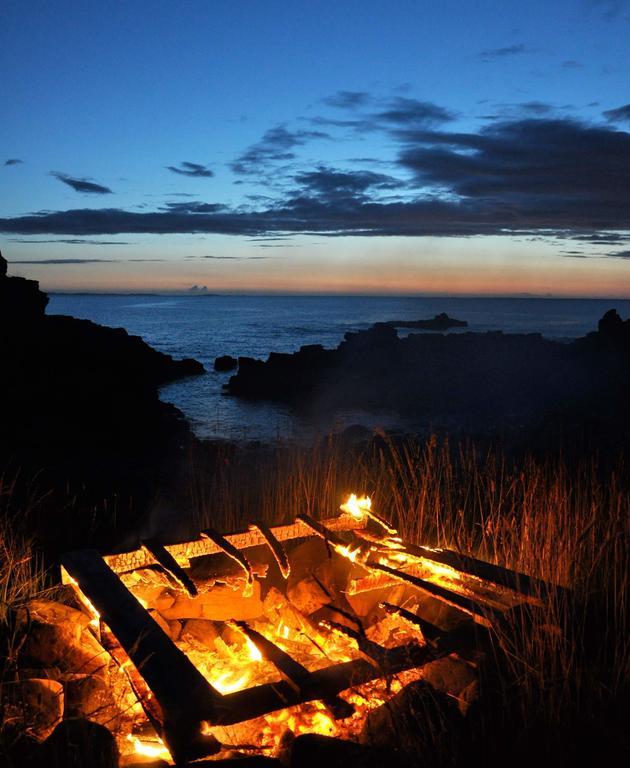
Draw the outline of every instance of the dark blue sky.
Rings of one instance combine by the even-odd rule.
[[[219,2],[5,2],[0,11],[0,55],[3,114],[0,131],[0,247],[17,273],[40,279],[45,287],[79,289],[183,289],[196,283],[212,290],[281,290],[630,295],[630,3],[622,0],[559,2]]]

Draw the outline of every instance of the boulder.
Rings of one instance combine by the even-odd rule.
[[[433,767],[455,763],[460,743],[463,736],[463,719],[455,703],[448,697],[421,680],[409,684],[387,702],[368,714],[359,740],[363,744],[396,751],[417,766]]]
[[[95,675],[81,674],[66,674],[62,680],[65,696],[64,718],[84,718],[108,726],[111,730],[115,730],[115,725],[120,714],[120,710],[115,700],[113,690],[108,680]]]
[[[476,668],[453,654],[450,656],[436,660],[425,665],[422,669],[423,679],[438,691],[448,695],[456,700],[462,714],[466,714],[470,706],[478,698],[478,674]]]
[[[41,746],[36,764],[38,768],[118,768],[119,754],[114,736],[106,727],[84,719],[64,720]]]
[[[26,638],[20,654],[20,661],[22,665],[49,667],[57,667],[63,672],[79,673],[105,676],[110,662],[110,657],[88,628],[90,619],[82,612],[61,603],[43,600],[37,600],[30,603],[30,624]]]
[[[224,355],[216,358],[214,362],[214,370],[218,372],[230,371],[236,369],[238,365],[238,360],[230,355]]]
[[[311,614],[331,603],[346,605],[345,593],[353,567],[352,562],[346,558],[334,555],[325,541],[320,538],[311,538],[294,549],[290,555],[291,571],[287,582],[286,593],[289,600],[298,610],[307,615]]]
[[[210,650],[214,650],[215,642],[220,633],[218,628],[214,621],[203,619],[189,619],[184,622],[181,632],[181,640],[185,641],[190,638],[206,647]]]
[[[9,723],[23,732],[27,732],[38,740],[46,739],[62,719],[64,711],[64,691],[62,683],[48,679],[27,679],[12,683],[4,683],[0,690],[0,700],[2,712],[2,727]]]
[[[356,768],[381,768],[385,763],[391,768],[401,766],[395,754],[376,749],[347,740],[315,734],[304,734],[290,741],[281,754],[281,763],[289,768]]]

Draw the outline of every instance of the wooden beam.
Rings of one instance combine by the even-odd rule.
[[[215,717],[215,707],[221,697],[153,619],[115,574],[95,549],[66,553],[62,558],[62,566],[100,615],[102,622],[106,624],[125,651],[159,703],[162,711],[161,734],[175,760],[183,764],[188,758],[212,754],[220,749],[218,743],[214,745],[201,735],[201,722]]]
[[[429,646],[421,646],[413,643],[385,650],[382,668],[378,669],[371,663],[361,659],[341,663],[312,672],[308,681],[299,693],[288,683],[281,681],[266,684],[224,695],[219,707],[215,710],[216,718],[210,725],[228,725],[237,723],[245,719],[255,718],[276,710],[314,700],[324,700],[356,685],[363,684],[383,675],[393,675],[403,671],[419,667],[443,654]]]
[[[461,572],[481,579],[503,588],[507,588],[523,596],[539,602],[546,597],[554,595],[561,596],[566,593],[566,589],[537,578],[451,550],[445,549],[435,549],[419,545],[405,544],[405,551],[412,555],[451,567]]]
[[[407,583],[439,599],[446,604],[470,615],[483,623],[491,623],[492,619],[503,613],[492,606],[486,605],[470,597],[467,597],[440,585],[401,570],[377,563],[367,562],[366,567],[388,574],[396,579]]]
[[[174,579],[176,583],[186,590],[191,597],[197,596],[198,592],[195,584],[186,572],[177,562],[173,556],[163,545],[151,540],[146,540],[141,543],[155,559],[160,566]]]
[[[187,567],[189,559],[221,553],[223,549],[207,538],[201,537],[191,541],[175,544],[164,545],[180,565]],[[157,564],[155,559],[144,547],[135,550],[104,556],[104,560],[117,574]],[[267,541],[259,530],[253,529],[233,533],[224,537],[237,549],[242,550],[258,546],[267,545]],[[311,536],[313,532],[311,528],[303,522],[296,521],[287,525],[276,526],[269,529],[278,541],[284,541]],[[337,517],[321,521],[329,530],[340,531],[350,531],[364,528],[367,524],[367,518],[359,521],[348,513]]]

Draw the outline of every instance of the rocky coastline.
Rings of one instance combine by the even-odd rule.
[[[456,424],[460,433],[489,434],[534,427],[555,420],[579,420],[589,429],[591,419],[605,431],[616,432],[620,424],[629,422],[626,382],[630,380],[630,320],[623,321],[613,309],[600,320],[598,330],[569,344],[544,339],[540,334],[505,334],[501,332],[444,334],[438,333],[410,334],[400,339],[394,323],[377,323],[366,331],[348,333],[336,349],[325,349],[320,345],[307,345],[294,354],[271,353],[266,361],[245,357],[238,359],[238,371],[230,379],[225,389],[232,395],[253,400],[267,399],[285,402],[314,413],[346,408],[395,411],[404,417],[451,431]]]
[[[0,338],[2,426],[0,433],[0,462],[5,483],[11,483],[13,507],[27,508],[35,486],[44,497],[37,520],[30,523],[52,549],[62,536],[64,547],[85,542],[93,532],[103,547],[111,543],[116,516],[127,525],[140,517],[157,493],[170,492],[166,487],[178,475],[179,460],[193,436],[179,411],[159,399],[158,388],[169,381],[202,373],[204,367],[195,360],[176,360],[151,348],[141,338],[129,335],[125,330],[104,327],[86,320],[44,314],[48,300],[35,281],[7,275],[7,262],[0,256]],[[72,501],[72,518],[66,507]]]

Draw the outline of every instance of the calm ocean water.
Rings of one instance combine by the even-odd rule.
[[[68,315],[127,330],[142,337],[152,346],[175,357],[192,357],[201,361],[209,371],[206,375],[175,383],[162,389],[161,397],[181,409],[199,437],[264,440],[307,434],[319,429],[337,429],[357,423],[369,426],[396,427],[395,414],[368,414],[357,412],[335,414],[329,423],[315,425],[293,414],[285,406],[263,403],[247,403],[222,394],[222,386],[230,375],[214,373],[212,366],[217,355],[250,356],[265,359],[270,351],[294,352],[303,344],[321,343],[328,347],[336,346],[347,331],[365,329],[375,322],[396,319],[407,320],[429,318],[440,312],[468,321],[470,331],[539,332],[548,338],[570,340],[595,329],[599,318],[613,306],[624,318],[630,316],[630,300],[539,299],[523,298],[469,298],[278,296],[224,296],[68,295],[52,294],[47,313]]]

